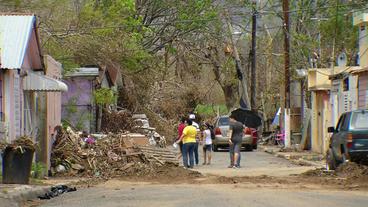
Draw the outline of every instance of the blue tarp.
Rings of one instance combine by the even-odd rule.
[[[279,126],[279,119],[281,111],[281,109],[280,107],[274,117],[272,124],[274,126]]]

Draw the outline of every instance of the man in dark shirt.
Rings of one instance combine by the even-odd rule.
[[[231,164],[233,168],[238,168],[240,167],[240,163],[238,159],[240,158],[240,153],[243,136],[243,131],[244,127],[242,123],[237,121],[232,117],[230,117],[230,126],[229,135],[230,151],[229,149],[230,154]]]

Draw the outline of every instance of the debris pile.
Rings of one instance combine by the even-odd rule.
[[[23,148],[26,148],[31,150],[34,151],[36,150],[37,145],[30,137],[26,136],[21,136],[15,140],[10,144],[4,143],[6,142],[1,142],[0,145],[0,150],[4,150],[7,146],[8,147],[15,149],[19,149],[21,152]]]
[[[132,116],[130,112],[124,111],[123,110],[118,112],[112,111],[114,112],[108,112],[104,113],[101,124],[101,128],[103,132],[120,133],[123,131],[130,131],[134,128],[134,124]]]
[[[360,178],[368,180],[368,166],[358,164],[354,162],[347,162],[338,166],[336,170],[332,171],[329,171],[324,168],[320,168],[312,170],[307,171],[301,174],[304,176],[307,177],[333,177],[340,178],[353,179]]]
[[[105,137],[97,140],[93,145],[82,145],[82,139],[68,127],[67,131],[62,129],[58,131],[57,137],[52,149],[51,160],[52,172],[71,175],[92,176],[113,177],[123,175],[145,175],[153,173],[161,166],[168,165],[177,165],[179,164],[175,153],[169,150],[148,146],[148,139],[144,135],[140,135],[127,133],[109,134]]]
[[[336,170],[335,171],[336,175],[340,176],[338,177],[355,178],[366,178],[368,181],[368,166],[358,164],[354,162],[347,162],[338,166]]]

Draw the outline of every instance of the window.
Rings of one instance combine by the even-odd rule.
[[[360,112],[355,112],[352,114],[351,127],[352,130],[368,130],[368,111],[362,111]]]
[[[345,114],[345,117],[343,123],[342,121],[342,125],[341,130],[344,131],[348,131],[349,128],[350,118],[351,113],[347,113],[349,114]]]
[[[345,119],[345,114],[343,114],[340,118],[336,127],[336,130],[339,132],[342,128],[343,123]]]
[[[217,125],[221,126],[225,126],[229,125],[229,118],[227,117],[223,117],[219,119],[219,124]]]
[[[343,91],[348,91],[349,89],[349,79],[347,76],[343,81]]]

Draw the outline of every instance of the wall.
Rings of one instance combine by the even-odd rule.
[[[94,115],[93,97],[92,93],[93,87],[93,79],[88,79],[85,77],[76,77],[72,78],[69,78],[63,81],[68,85],[68,92],[62,92],[62,119],[67,121],[74,126],[82,130],[86,130],[93,133],[96,127],[93,121],[95,114]]]
[[[329,135],[327,132],[327,128],[332,125],[331,120],[331,110],[329,101],[330,97],[327,91],[312,91],[311,98],[312,103],[311,126],[311,139],[312,151],[325,154],[327,150],[329,141]]]
[[[53,142],[54,128],[59,125],[61,125],[61,92],[46,92],[46,118],[45,139],[44,141],[45,149],[42,160],[43,159],[48,169],[49,169],[50,165],[51,149]],[[62,76],[62,65],[58,62],[54,60],[51,56],[45,56],[45,70],[46,68],[45,75],[55,79],[60,80]]]
[[[361,109],[367,109],[368,107],[368,72],[363,73],[359,74],[358,89],[358,108]]]

